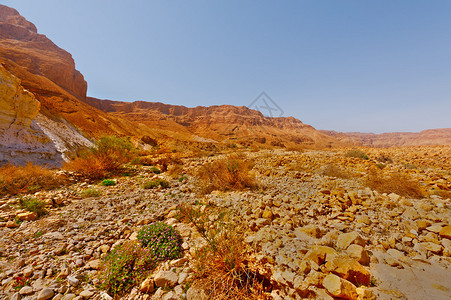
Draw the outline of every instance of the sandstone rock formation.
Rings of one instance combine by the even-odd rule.
[[[451,128],[442,128],[438,129],[434,129],[424,130],[420,132],[397,132],[377,134],[371,133],[350,132],[344,133],[333,131],[320,130],[321,132],[344,142],[357,145],[375,147],[391,147],[412,146],[435,145],[451,145]]]
[[[33,94],[23,88],[18,78],[8,72],[4,67],[0,65],[0,164],[13,163],[22,165],[28,162],[32,162],[44,165],[55,166],[60,166],[66,153],[80,145],[90,145],[90,142],[74,130],[71,130],[66,124],[55,125],[57,122],[51,120],[39,113],[40,104]]]

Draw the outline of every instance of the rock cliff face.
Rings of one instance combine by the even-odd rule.
[[[57,166],[61,165],[65,155],[71,147],[83,145],[89,145],[90,142],[68,127],[60,127],[60,130],[54,130],[59,127],[55,127],[54,122],[39,113],[40,104],[33,95],[22,87],[19,79],[7,71],[4,67],[0,65],[0,165],[8,163],[18,164],[22,165],[30,161],[42,165]]]
[[[35,26],[24,18],[14,9],[6,6],[0,5],[0,57],[11,69],[20,68],[22,72],[31,74],[22,80],[25,87],[31,86],[37,89],[42,89],[42,77],[46,78],[66,91],[78,98],[82,99],[86,96],[87,84],[80,72],[76,70],[74,60],[70,54],[57,46],[44,35],[38,34]]]
[[[270,118],[264,116],[259,112],[243,106],[239,107],[228,105],[189,108],[182,106],[169,105],[161,103],[140,101],[132,102],[123,102],[97,99],[88,97],[85,102],[117,118],[121,118],[147,127],[176,132],[184,133],[186,137],[199,137],[209,141],[249,144],[253,142],[275,146],[287,146],[324,147],[340,146],[345,144],[334,138],[320,132],[311,126],[303,123],[298,119],[291,117]]]
[[[335,138],[347,143],[358,145],[374,147],[391,147],[414,146],[439,145],[451,145],[451,128],[442,128],[440,129],[431,129],[418,132],[398,132],[377,134],[371,133],[367,133],[353,132],[343,133],[332,131],[320,131]]]

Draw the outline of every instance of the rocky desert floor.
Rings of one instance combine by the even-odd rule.
[[[115,178],[116,186],[106,186],[81,180],[58,190],[42,192],[31,195],[48,203],[48,214],[40,218],[17,208],[18,197],[0,198],[0,299],[112,299],[109,295],[97,288],[99,267],[102,258],[116,246],[130,239],[136,239],[136,232],[145,224],[161,220],[175,227],[183,237],[183,258],[162,263],[142,285],[138,285],[123,299],[208,299],[200,286],[195,284],[197,278],[192,266],[194,251],[205,243],[194,226],[177,218],[177,205],[183,203],[197,207],[214,222],[217,208],[228,210],[244,229],[244,239],[248,247],[247,258],[258,273],[268,280],[267,299],[451,299],[451,201],[447,196],[451,190],[451,147],[364,148],[369,160],[346,156],[348,149],[291,151],[281,150],[243,151],[244,159],[253,161],[253,171],[259,185],[258,189],[220,192],[214,191],[206,195],[197,194],[198,181],[192,174],[200,165],[226,156],[222,154],[184,159],[179,171],[184,177],[169,176],[166,171],[156,175],[142,165],[134,175]],[[364,181],[372,168],[386,173],[401,172],[417,180],[428,194],[418,200],[394,193],[380,193],[365,186]],[[166,179],[170,184],[168,188],[144,189],[142,183],[154,177]],[[101,191],[101,196],[83,198],[81,193],[89,188]],[[29,280],[17,287],[18,277]]]

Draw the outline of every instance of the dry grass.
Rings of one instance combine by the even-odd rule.
[[[331,177],[335,177],[344,179],[348,179],[351,178],[351,174],[340,167],[336,165],[332,164],[328,164],[321,170],[320,174],[323,175]]]
[[[433,194],[441,197],[445,199],[451,199],[451,191],[443,190],[437,190],[433,191]]]
[[[217,160],[211,163],[207,163],[200,168],[195,176],[199,179],[200,193],[206,194],[216,190],[225,191],[232,190],[236,190],[248,188],[256,188],[257,186],[255,176],[250,172],[253,166],[252,161],[247,161],[237,155],[231,155],[226,158]]]
[[[96,143],[94,147],[82,152],[79,156],[70,162],[65,164],[63,168],[79,173],[87,178],[94,179],[101,179],[121,172],[124,164],[130,162],[135,156],[135,149],[131,142],[125,138],[121,138],[114,136],[106,136],[100,138]]]
[[[4,165],[0,169],[0,195],[11,194],[9,195],[32,193],[41,190],[50,190],[61,186],[66,183],[66,178],[60,175],[58,175],[53,171],[40,166],[34,165],[33,163],[29,163],[25,166]]]
[[[425,196],[425,193],[419,182],[405,174],[399,173],[392,173],[384,175],[383,173],[375,170],[371,170],[366,179],[365,185],[381,193],[395,193],[399,195],[414,198],[421,198]]]
[[[234,222],[230,221],[230,215],[223,211],[216,211],[212,207],[202,213],[196,207],[185,205],[179,207],[179,217],[183,220],[192,223],[199,233],[205,240],[207,244],[195,252],[193,266],[197,279],[194,283],[207,294],[209,299],[267,299],[265,292],[269,291],[271,287],[269,280],[249,268],[246,252],[246,246],[243,236],[244,229]],[[213,215],[218,216],[214,222],[208,218]]]

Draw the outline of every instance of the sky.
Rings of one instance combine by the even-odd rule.
[[[57,45],[72,54],[78,69],[88,83],[88,96],[104,99],[127,101],[143,100],[191,107],[227,104],[239,106],[250,106],[253,102],[265,114],[264,101],[277,110],[275,115],[292,116],[318,129],[369,132],[420,131],[425,129],[451,127],[451,1],[379,0],[375,1],[297,0],[275,1],[258,0],[189,1],[163,0],[159,1],[139,0],[128,1],[92,0],[63,1],[59,0],[13,0],[0,2],[16,9]],[[257,98],[264,91],[267,98]]]

